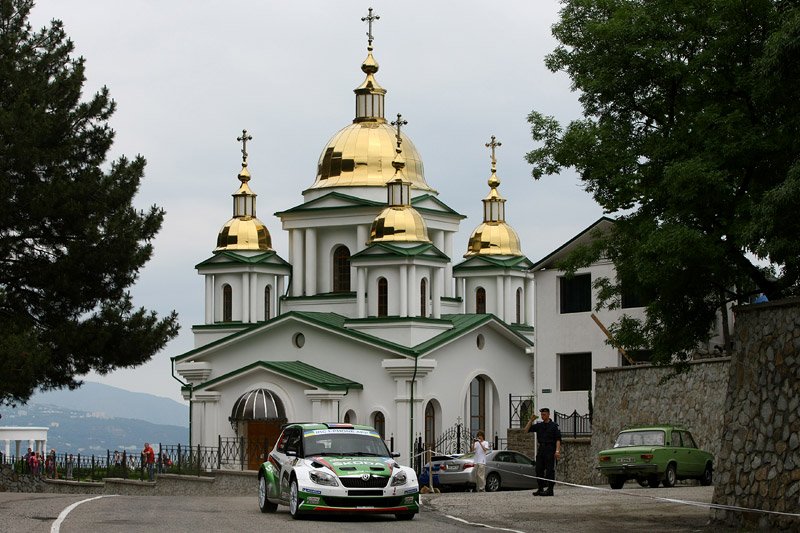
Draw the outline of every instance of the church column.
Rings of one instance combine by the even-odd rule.
[[[416,435],[424,432],[424,415],[422,407],[423,399],[418,396],[418,384],[438,365],[435,360],[421,358],[416,361],[405,359],[401,360],[395,359],[382,360],[382,366],[395,381],[396,386],[394,411],[390,411],[390,420],[387,420],[387,433],[393,433],[395,437],[395,449],[402,454],[397,460],[402,464],[409,464],[413,451],[411,440]],[[413,412],[411,405],[411,397],[413,396]],[[416,374],[416,382],[412,380]],[[389,430],[394,427],[394,431]]]
[[[357,267],[357,308],[358,318],[366,318],[367,315],[366,310],[366,268],[362,267]]]
[[[405,292],[408,304],[407,308],[408,310],[407,316],[415,317],[420,315],[419,302],[419,286],[417,280],[416,265],[412,264],[408,265],[406,285],[406,292]]]
[[[503,277],[499,275],[496,278],[496,305],[495,314],[502,320],[506,321],[505,312],[505,302],[503,289],[504,289]]]
[[[533,309],[534,305],[534,282],[532,276],[525,279],[525,289],[524,298],[525,312],[524,321],[526,325],[533,326],[533,317],[534,313]]]
[[[345,394],[344,392],[310,389],[303,392],[311,402],[312,407],[311,420],[330,421],[338,422],[340,418],[339,408],[341,399]]]
[[[311,296],[316,294],[316,260],[317,233],[315,228],[307,228],[305,231],[305,296]]]
[[[241,321],[244,323],[250,322],[250,274],[246,272],[242,274],[241,306],[241,314],[242,312]]]
[[[511,283],[511,276],[507,275],[504,278],[504,286],[503,290],[504,296],[504,320],[509,324],[516,321],[516,308],[515,310],[516,301],[515,294],[512,294]]]
[[[214,324],[214,275],[208,273],[205,277],[205,324]]]
[[[302,296],[304,287],[304,271],[305,267],[304,254],[304,230],[300,229],[296,229],[289,231],[292,238],[292,248],[293,252],[290,261],[292,264],[292,285],[291,290],[292,296]]]
[[[254,273],[250,273],[250,322],[257,322],[259,318],[258,313],[258,305],[261,299],[258,295],[258,282],[257,274],[253,272]]]
[[[408,265],[400,265],[399,274],[399,305],[400,303],[399,316],[401,317],[414,316],[416,313],[409,313],[409,308],[413,303],[413,299],[411,298],[410,287],[408,280]]]
[[[442,286],[444,275],[444,269],[436,267],[432,270],[431,283],[432,318],[438,319],[441,318],[441,308]]]
[[[445,266],[444,283],[444,297],[453,297],[453,246],[454,232],[445,232],[445,247],[444,252],[450,259]]]
[[[465,285],[466,281],[465,278],[455,278],[456,292],[456,297],[461,298],[460,307],[460,313],[465,315],[466,311],[466,302]]]
[[[357,233],[357,239],[356,248],[355,252],[359,252],[366,248],[367,242],[369,238],[370,225],[358,225],[356,229]]]

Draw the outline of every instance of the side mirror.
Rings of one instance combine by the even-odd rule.
[[[395,458],[400,457],[401,453],[399,452],[391,452],[390,456],[393,458]]]

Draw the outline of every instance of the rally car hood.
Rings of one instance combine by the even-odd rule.
[[[355,476],[365,474],[369,474],[375,476],[390,476],[394,467],[396,466],[395,460],[387,457],[368,457],[330,456],[316,456],[307,458],[313,466],[321,465],[327,467],[339,476]]]

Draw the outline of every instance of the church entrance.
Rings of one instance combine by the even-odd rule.
[[[253,470],[258,470],[260,466],[267,458],[269,453],[274,446],[280,434],[281,426],[285,421],[285,420],[251,420],[247,422],[246,439],[247,437],[247,447],[248,469]]]

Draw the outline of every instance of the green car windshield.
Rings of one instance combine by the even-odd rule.
[[[354,433],[343,432],[312,431],[304,434],[304,452],[306,457],[313,456],[335,455],[358,456],[375,456],[386,457],[390,456],[387,446],[377,433],[363,432]]]
[[[664,431],[658,430],[644,430],[640,431],[632,431],[624,432],[619,434],[613,448],[637,446],[663,446],[665,442],[665,435]]]

